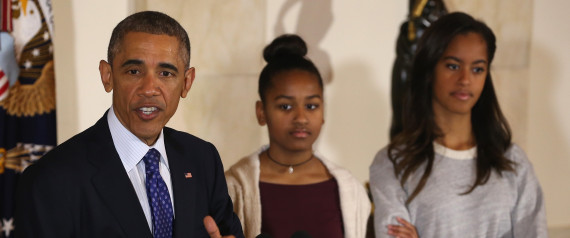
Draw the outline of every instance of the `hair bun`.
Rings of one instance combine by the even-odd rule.
[[[276,59],[284,57],[293,57],[291,56],[304,57],[307,53],[307,48],[306,44],[302,38],[297,35],[293,34],[285,34],[276,38],[267,46],[265,48],[263,52],[263,56],[266,62],[270,62]]]

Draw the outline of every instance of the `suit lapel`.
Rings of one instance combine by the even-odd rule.
[[[152,237],[147,221],[135,191],[118,155],[114,146],[108,125],[106,113],[95,125],[96,132],[93,140],[89,147],[89,154],[88,158],[94,166],[98,168],[98,172],[92,177],[93,185],[100,196],[103,202],[115,217],[127,237]]]
[[[185,176],[193,171],[192,160],[188,156],[183,153],[185,148],[174,139],[168,128],[164,129],[165,146],[168,159],[174,196],[175,221],[174,222],[174,237],[189,237],[192,233],[192,228],[196,222],[195,205],[195,198],[196,186],[195,179]]]

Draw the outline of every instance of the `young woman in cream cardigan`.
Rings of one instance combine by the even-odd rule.
[[[260,101],[256,101],[256,115],[260,125],[267,125],[269,137],[269,144],[233,165],[226,173],[229,192],[234,204],[234,210],[239,217],[246,237],[254,237],[263,233],[275,238],[284,237],[288,238],[295,233],[306,232],[312,237],[335,237],[364,238],[371,205],[363,185],[346,170],[333,164],[314,152],[312,147],[319,134],[324,121],[323,117],[324,103],[322,79],[315,65],[305,57],[307,50],[305,43],[298,35],[284,35],[275,39],[264,51],[264,57],[267,63],[261,73],[259,81],[259,91]]]

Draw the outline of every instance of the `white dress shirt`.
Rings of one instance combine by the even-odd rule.
[[[168,160],[165,148],[163,131],[162,130],[157,141],[151,146],[149,146],[124,127],[115,114],[112,106],[107,114],[107,118],[113,142],[123,165],[132,183],[146,218],[151,231],[152,231],[152,217],[147,195],[145,181],[146,177],[145,168],[145,164],[142,159],[149,149],[154,148],[159,151],[161,156],[160,163],[160,173],[169,191],[174,214],[174,205],[171,178],[168,164]]]

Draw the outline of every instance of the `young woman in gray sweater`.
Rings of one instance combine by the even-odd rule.
[[[511,132],[507,122],[500,109],[493,85],[490,70],[496,47],[494,34],[485,24],[464,13],[452,13],[439,18],[422,36],[418,45],[407,92],[404,97],[403,120],[403,130],[392,139],[390,143],[377,154],[370,168],[370,183],[375,206],[374,220],[376,237],[493,237],[547,237],[544,202],[541,189],[532,167],[522,149],[511,142]]]

